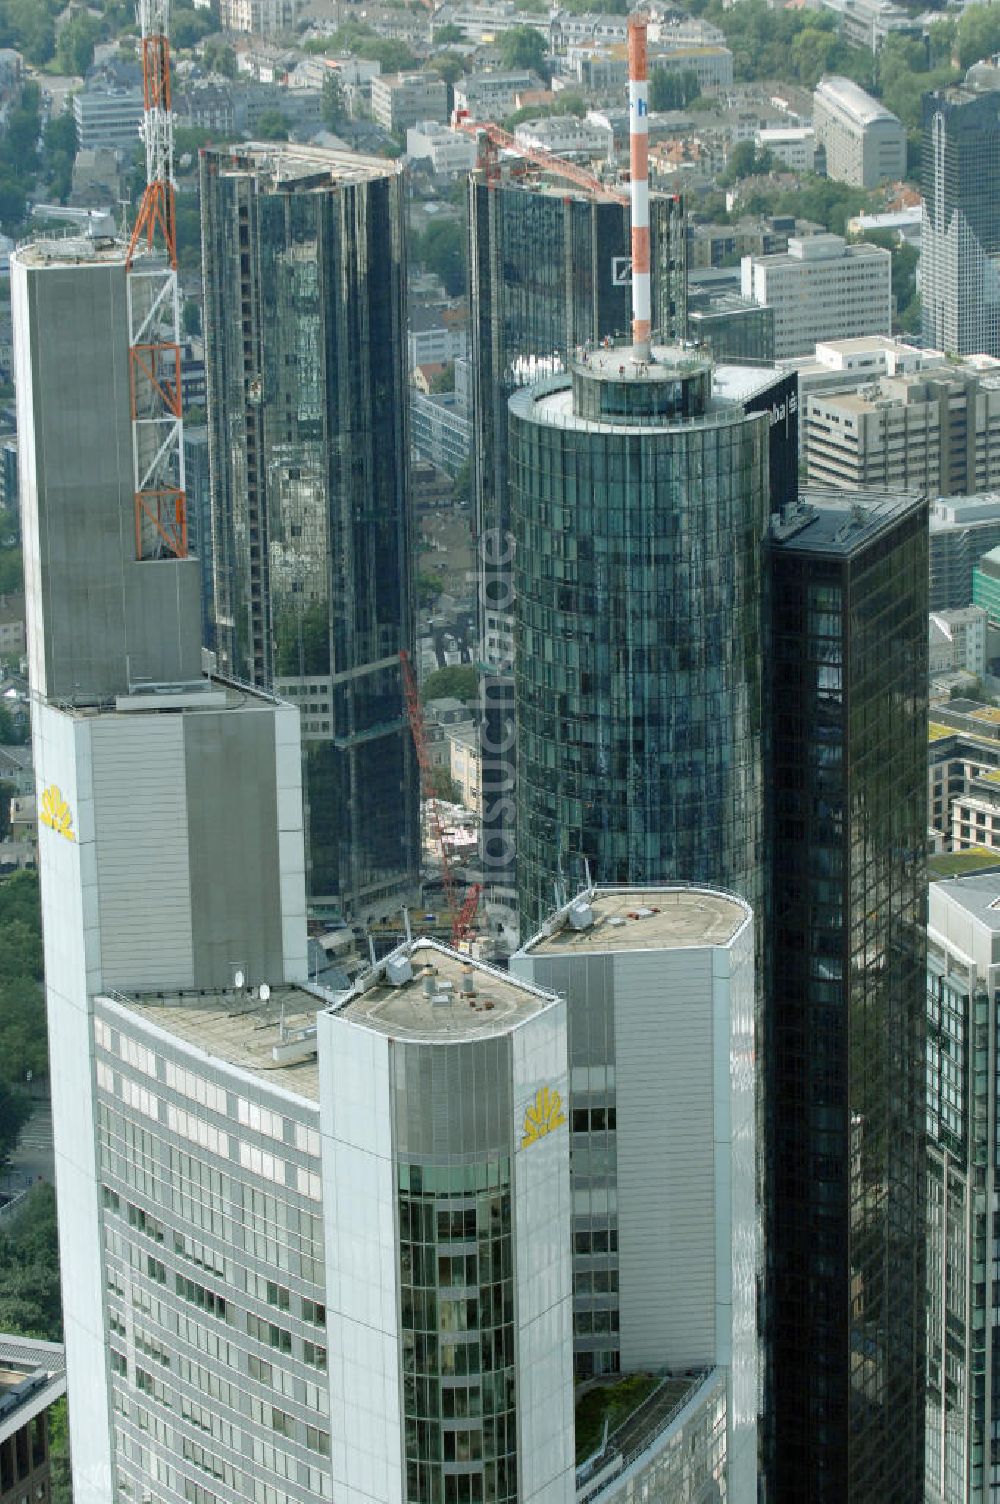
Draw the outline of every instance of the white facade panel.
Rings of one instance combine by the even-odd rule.
[[[103,985],[125,987],[147,985],[188,987],[194,984],[183,716],[179,715],[141,715],[130,722],[121,716],[93,723],[93,780],[95,823],[99,839],[97,854]]]
[[[680,1369],[704,1363],[715,1350],[715,1265],[716,1261],[712,951],[704,947],[656,951],[634,951],[613,956],[616,1070],[621,1369],[667,1366]]]
[[[34,755],[40,811],[47,791],[57,790],[69,816],[61,831],[39,822],[40,874],[56,1180],[58,1184],[60,1261],[75,1498],[83,1504],[105,1504],[112,1491],[103,1265],[100,1245],[90,995],[99,983],[98,906],[88,768],[90,725],[39,702],[34,708]]]
[[[527,1504],[570,1504],[574,1497],[574,1420],[572,1370],[572,1273],[570,1247],[569,1100],[566,1048],[565,1003],[558,1004],[515,1031],[512,1038],[515,1145],[514,1205],[517,1347],[519,1497]],[[557,1114],[566,1119],[537,1140],[523,1144],[521,1127],[527,1112],[544,1089],[560,1094]]]
[[[308,976],[301,750],[298,709],[290,706],[278,707],[274,716],[278,823],[278,853],[281,881],[284,975],[286,980],[304,979]]]
[[[331,1399],[332,1473],[335,1493],[342,1504],[402,1504],[403,1490],[397,1296],[397,1251],[388,1038],[322,1012],[318,1018],[321,1144]]]

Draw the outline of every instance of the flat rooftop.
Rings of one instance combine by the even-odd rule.
[[[61,1344],[0,1333],[0,1443],[4,1442],[66,1392],[65,1355]]]
[[[16,260],[29,267],[124,264],[127,253],[127,242],[116,237],[83,235],[78,232],[61,236],[49,234],[19,245],[14,254]]]
[[[653,886],[620,888],[594,888],[566,905],[540,932],[523,946],[523,953],[548,954],[682,948],[727,944],[752,917],[750,907],[740,899],[717,890],[690,886]],[[585,928],[574,928],[571,912],[583,903],[593,913],[593,923]]]
[[[771,525],[771,543],[795,551],[849,556],[862,545],[866,546],[920,503],[922,499],[915,493],[865,490],[861,502],[844,491],[809,488],[801,492],[798,507],[783,514],[781,520]]]
[[[258,175],[272,191],[320,192],[332,186],[398,176],[402,171],[402,163],[382,157],[329,148],[288,143],[250,141],[226,147],[208,148],[205,153],[219,163],[219,173],[226,175]]]
[[[942,892],[958,904],[978,922],[995,933],[1000,933],[1000,870],[996,870],[990,874],[983,873],[958,876],[940,880],[936,885],[936,892]],[[1000,853],[994,853],[995,866],[1000,869]]]
[[[139,1020],[172,1035],[175,1039],[309,1101],[319,1102],[319,1082],[314,1038],[303,1042],[305,1059],[276,1061],[273,1055],[274,1047],[294,1045],[303,1030],[315,1030],[317,1013],[330,1004],[331,994],[318,987],[274,986],[266,1002],[249,993],[224,988],[214,992],[169,992],[125,996],[117,992],[104,1000],[114,1007],[124,1008]]]
[[[218,677],[204,678],[188,682],[135,684],[130,694],[117,696],[106,702],[76,704],[62,707],[75,716],[92,717],[96,715],[134,716],[139,714],[184,712],[189,713],[231,711],[249,713],[268,707],[288,703],[266,690],[236,683]]]
[[[334,1005],[331,1011],[381,1033],[408,1040],[468,1040],[504,1034],[555,1003],[554,994],[511,977],[508,973],[467,957],[433,940],[421,939],[399,948],[378,967],[374,975],[361,978],[350,996]],[[411,976],[396,986],[388,979],[394,966],[409,961]],[[472,993],[465,991],[471,980]]]

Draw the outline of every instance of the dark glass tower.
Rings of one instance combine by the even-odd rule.
[[[925,1296],[925,998],[927,627],[927,503],[901,495],[867,494],[859,505],[841,493],[814,493],[772,528],[766,549],[769,608],[766,697],[769,707],[767,1005],[762,1049],[767,1152],[766,1269],[768,1295],[769,1504],[911,1504],[923,1496]]]
[[[393,909],[414,885],[418,870],[418,802],[413,751],[403,705],[399,653],[412,645],[414,620],[408,499],[404,212],[402,176],[393,163],[311,148],[256,145],[202,153],[201,190],[217,647],[225,671],[271,688],[300,707],[304,747],[308,886],[312,901],[328,901],[356,918]]]
[[[1000,357],[1000,199],[996,190],[1000,175],[1000,92],[963,86],[923,95],[922,187],[924,203],[921,251],[922,334],[929,345],[956,354],[985,353]],[[1000,76],[990,69],[993,80]]]
[[[572,362],[571,375],[551,378],[512,397],[509,412],[511,512],[515,538],[515,692],[518,738],[518,906],[522,935],[535,934],[550,910],[557,884],[572,892],[584,877],[586,861],[596,881],[625,884],[678,880],[717,883],[757,903],[761,826],[761,548],[768,512],[768,418],[745,412],[743,399],[720,393],[710,362],[680,348],[655,348],[651,363],[636,364],[630,350],[617,347]]]
[[[473,476],[479,563],[482,720],[483,867],[487,883],[513,894],[515,749],[513,726],[511,513],[507,474],[507,402],[514,391],[544,372],[562,368],[576,347],[628,330],[631,318],[629,210],[626,206],[563,182],[531,178],[487,184],[482,173],[470,177],[469,202],[474,410]],[[652,196],[650,203],[653,326],[667,341],[684,337],[686,330],[686,234],[683,204],[678,196]]]

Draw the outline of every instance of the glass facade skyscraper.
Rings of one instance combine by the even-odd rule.
[[[469,183],[470,267],[474,401],[473,475],[479,582],[483,718],[482,722],[483,864],[486,880],[495,888],[510,889],[514,870],[513,798],[516,758],[513,732],[511,515],[507,471],[507,404],[512,392],[541,374],[562,368],[576,347],[626,331],[630,324],[630,227],[628,207],[561,181],[547,182],[538,178],[487,184],[482,174],[473,174]],[[686,235],[683,203],[678,196],[652,196],[650,203],[651,264],[654,327],[666,340],[684,337],[686,330]]]
[[[404,211],[402,179],[397,166],[380,159],[281,144],[204,152],[200,163],[217,644],[221,664],[231,674],[273,689],[300,708],[304,746],[308,885],[311,899],[337,903],[348,917],[388,911],[414,886],[418,865],[416,765],[403,705],[399,653],[412,645],[414,617],[408,496]]]
[[[1000,91],[978,90],[968,84],[923,95],[921,286],[922,332],[926,343],[952,354],[984,353],[1000,357],[1000,200],[995,189],[1000,175]]]
[[[908,1504],[923,1498],[925,1237],[925,892],[927,657],[927,503],[904,495],[869,495],[856,502],[840,493],[813,493],[772,527],[766,550],[770,605],[766,688],[770,733],[766,813],[769,917],[765,963],[770,984],[762,1047],[768,1194],[765,1231],[768,1331],[769,1501],[821,1504]]]
[[[585,878],[585,862],[596,881],[635,884],[676,879],[719,884],[756,903],[761,799],[760,550],[768,513],[768,418],[747,412],[738,396],[721,396],[710,362],[679,348],[655,348],[651,364],[636,365],[629,349],[600,350],[573,360],[570,374],[549,379],[513,396],[509,412],[511,512],[515,539],[515,692],[518,738],[518,904],[522,935],[538,930],[562,885],[569,895]]]

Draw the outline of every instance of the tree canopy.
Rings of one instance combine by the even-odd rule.
[[[476,669],[470,665],[457,665],[436,670],[427,676],[421,688],[421,696],[424,702],[442,698],[454,698],[467,702],[475,700],[478,694],[478,677]]]
[[[547,79],[549,75],[546,62],[547,46],[545,39],[539,31],[530,26],[518,26],[512,28],[504,34],[501,47],[503,66],[510,69],[528,69]]]

